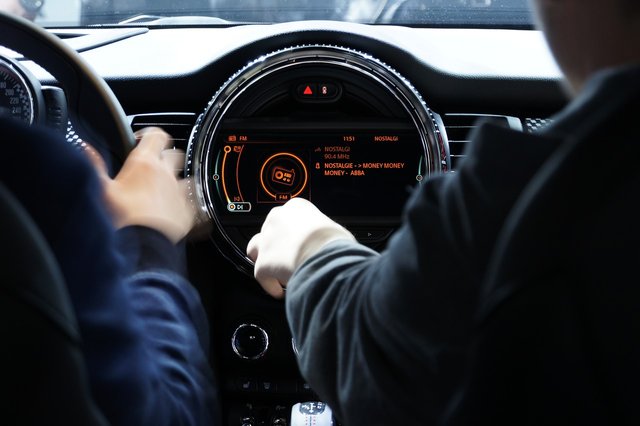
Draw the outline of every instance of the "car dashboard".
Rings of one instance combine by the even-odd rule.
[[[329,21],[311,21],[264,25],[244,25],[220,27],[172,27],[136,26],[50,30],[78,52],[111,87],[135,131],[148,126],[160,126],[172,135],[176,147],[186,152],[185,174],[190,177],[192,200],[200,215],[201,229],[187,244],[189,276],[200,293],[210,318],[211,360],[221,391],[225,424],[283,424],[293,403],[318,399],[296,369],[296,348],[288,329],[283,302],[269,297],[252,277],[252,262],[244,255],[249,238],[258,231],[268,211],[294,197],[306,197],[347,228],[364,244],[380,251],[401,220],[403,205],[415,187],[426,183],[430,175],[455,172],[469,141],[469,134],[482,118],[525,132],[537,131],[567,102],[560,85],[560,73],[540,33],[532,30],[431,28],[355,24]],[[50,90],[58,84],[45,68],[13,52],[0,52],[20,63],[36,81],[41,111],[49,111]]]

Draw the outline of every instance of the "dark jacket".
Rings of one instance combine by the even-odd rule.
[[[526,403],[530,411],[513,411],[517,424],[528,418],[546,422],[550,406],[537,406],[536,391],[518,400],[535,383],[516,373],[540,358],[527,358],[527,350],[518,350],[518,360],[507,356],[510,343],[498,337],[479,347],[493,312],[526,282],[533,282],[559,265],[569,265],[591,276],[593,281],[624,288],[629,297],[635,290],[630,282],[602,274],[611,266],[595,260],[603,255],[607,262],[624,252],[628,261],[637,245],[633,216],[624,212],[637,193],[632,164],[621,171],[613,151],[626,144],[625,155],[631,155],[638,145],[632,123],[638,115],[640,76],[638,68],[597,76],[548,131],[538,134],[525,134],[487,124],[479,129],[457,174],[432,177],[419,188],[406,206],[403,224],[380,255],[357,244],[341,241],[329,244],[296,271],[288,286],[286,304],[290,326],[299,347],[301,372],[317,392],[347,425],[402,425],[446,423],[461,419],[468,424],[483,423],[481,414],[499,412],[502,395]],[[614,369],[612,360],[625,336],[633,336],[629,321],[624,332],[606,335],[607,323],[601,324],[603,350],[611,355],[601,363]],[[504,381],[485,387],[482,381],[492,374],[473,353],[488,356],[492,368],[502,368],[501,362],[521,369],[514,372],[505,368]],[[604,313],[618,305],[611,299],[600,305],[595,292],[592,309],[603,309],[592,321],[605,321]],[[630,233],[607,233],[607,223],[616,213],[622,213],[616,225]],[[552,341],[544,336],[546,361],[558,362]],[[637,299],[632,297],[621,306],[628,321]],[[638,360],[637,338],[622,345]],[[505,271],[528,278],[513,288]],[[622,383],[611,378],[611,389],[618,388],[606,401],[616,401]],[[537,218],[542,218],[564,226],[542,227]],[[578,195],[587,202],[578,209],[572,202]],[[563,176],[563,185],[555,187],[554,175]],[[615,177],[608,185],[602,170]],[[564,159],[579,157],[582,165]],[[539,238],[539,245],[529,244],[533,237]],[[509,323],[509,315],[497,322]],[[540,365],[535,374],[545,374]],[[569,382],[565,388],[576,390]],[[543,275],[526,275],[533,271]]]
[[[116,233],[105,210],[98,178],[85,156],[58,136],[40,129],[29,129],[2,119],[2,154],[0,158],[0,179],[28,212],[41,231],[54,254],[66,282],[79,327],[92,395],[98,406],[112,425],[138,425],[211,424],[218,413],[213,379],[208,362],[208,325],[198,294],[185,278],[184,253],[158,232],[142,227],[128,227]]]
[[[527,192],[506,221],[482,289],[465,380],[442,423],[465,425],[471,423],[516,424],[640,424],[640,412],[637,408],[640,395],[640,289],[636,268],[640,259],[640,170],[636,164],[640,154],[640,134],[634,125],[640,115],[640,69],[630,69],[602,74],[592,81],[585,96],[589,102],[574,103],[545,134],[562,136],[564,144],[530,182]]]

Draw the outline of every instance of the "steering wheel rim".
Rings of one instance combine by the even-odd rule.
[[[64,90],[68,105],[68,112],[76,133],[101,153],[110,166],[111,171],[119,169],[134,144],[135,139],[123,109],[111,89],[78,53],[56,37],[35,24],[23,18],[0,12],[0,45],[16,51],[45,68],[60,84]]]

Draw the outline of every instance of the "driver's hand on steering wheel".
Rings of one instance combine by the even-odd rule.
[[[133,225],[146,226],[160,232],[175,244],[186,236],[194,224],[194,211],[188,199],[186,180],[176,178],[184,163],[184,152],[168,149],[172,145],[171,137],[161,129],[150,127],[136,133],[137,146],[132,150],[115,178],[110,178],[103,160],[95,150],[88,148],[89,156],[94,164],[102,181],[105,200],[117,229]]]
[[[298,266],[328,243],[340,239],[356,240],[349,231],[326,216],[309,201],[295,197],[282,206],[273,208],[268,215],[262,227],[261,232],[255,235],[250,241],[247,248],[247,254],[255,263],[254,276],[266,292],[276,298],[282,298],[286,287],[291,276]]]

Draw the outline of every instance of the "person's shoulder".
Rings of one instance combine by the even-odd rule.
[[[630,90],[635,91],[640,90],[640,64],[627,64],[621,66],[603,69],[596,73],[590,80],[587,85],[607,90],[615,89],[626,92]]]
[[[522,168],[538,168],[541,162],[545,161],[560,144],[560,139],[554,136],[540,133],[532,133],[499,125],[489,120],[481,122],[469,138],[470,142],[465,153],[465,157],[460,163],[460,168],[459,172],[463,174],[471,171],[474,175],[486,173],[491,176],[497,176],[503,173],[519,172]]]
[[[631,64],[622,66],[603,69],[593,74],[577,97],[573,99],[571,103],[553,118],[553,122],[543,133],[553,135],[559,135],[563,137],[584,137],[594,132],[596,128],[604,126],[615,132],[634,126],[637,111],[640,100],[640,65]],[[628,118],[628,125],[620,127],[611,127],[611,121],[621,117]]]

